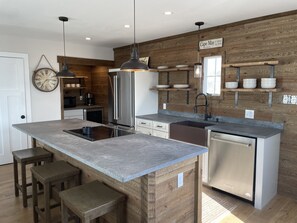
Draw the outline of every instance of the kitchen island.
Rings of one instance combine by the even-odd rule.
[[[31,136],[37,144],[42,146],[54,154],[54,159],[58,160],[63,159],[82,170],[82,182],[85,183],[97,179],[104,182],[111,187],[127,195],[127,222],[201,222],[201,170],[200,155],[208,151],[206,148],[172,140],[168,140],[141,134],[134,134],[118,137],[95,141],[89,141],[64,132],[63,130],[77,129],[86,126],[97,126],[101,124],[75,119],[21,124],[14,125],[14,127]],[[104,216],[105,222],[116,222],[113,213]]]

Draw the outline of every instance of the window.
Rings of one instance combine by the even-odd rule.
[[[204,57],[203,62],[204,75],[203,86],[203,93],[212,95],[213,96],[220,96],[221,88],[221,70],[222,60],[222,56],[211,56],[209,57]]]

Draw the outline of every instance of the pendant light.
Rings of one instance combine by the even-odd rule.
[[[141,62],[140,63],[139,56],[138,48],[136,45],[135,23],[135,0],[134,1],[134,41],[131,53],[131,57],[129,61],[125,62],[122,64],[120,69],[124,71],[144,71],[149,69],[147,65]]]
[[[198,53],[197,51],[198,57],[198,62],[194,64],[194,77],[198,78],[202,78],[202,74],[203,70],[201,69],[203,69],[202,64],[200,60],[199,44],[200,38],[200,32],[199,34],[200,28],[203,24],[204,26],[204,22],[197,22],[194,24],[198,26],[198,33],[197,31],[198,39]],[[200,81],[201,83],[201,80]]]
[[[60,15],[59,20],[63,22],[63,36],[64,52],[64,58],[62,70],[57,73],[56,76],[62,78],[71,78],[75,77],[75,74],[69,71],[68,68],[67,64],[66,63],[66,58],[65,41],[65,32],[64,23],[68,21],[68,18],[63,16],[61,16]]]

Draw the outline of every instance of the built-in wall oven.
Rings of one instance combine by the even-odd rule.
[[[83,109],[83,119],[86,120],[95,122],[99,123],[103,123],[103,108],[98,107],[94,108],[90,108],[92,107]]]
[[[254,185],[255,171],[256,149],[256,139],[248,137],[210,131],[209,156],[209,185],[220,190],[233,194],[253,202],[254,200]]]

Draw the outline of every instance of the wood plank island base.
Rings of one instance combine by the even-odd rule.
[[[15,127],[31,136],[36,144],[43,147],[54,154],[54,160],[65,160],[82,170],[82,183],[86,183],[96,179],[103,182],[107,185],[123,193],[127,196],[126,210],[127,223],[146,222],[201,222],[201,172],[200,155],[208,150],[206,148],[185,143],[139,134],[135,134],[92,142],[63,132],[64,129],[73,129],[80,128],[84,126],[98,126],[98,123],[94,123],[77,119],[69,120],[21,124],[15,125]],[[104,216],[102,220],[109,223],[116,222],[115,213],[111,213]],[[183,173],[183,185],[178,188],[178,174]]]

